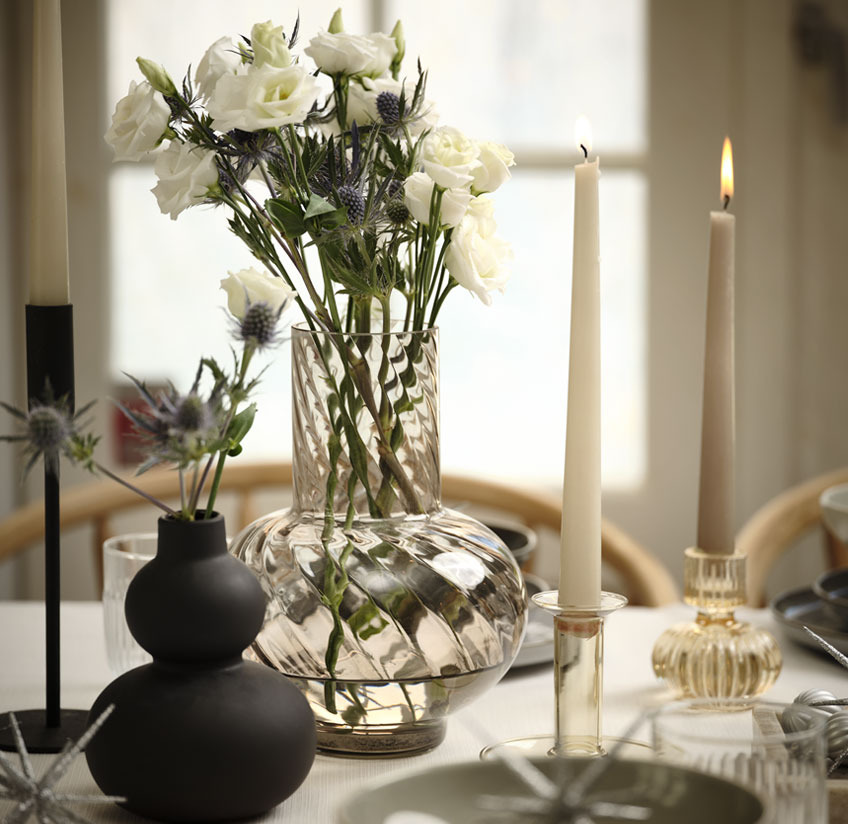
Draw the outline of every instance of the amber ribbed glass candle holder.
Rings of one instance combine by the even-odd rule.
[[[684,601],[698,610],[695,622],[676,625],[663,633],[654,646],[652,661],[655,674],[680,696],[737,698],[760,695],[774,683],[781,669],[782,657],[775,638],[767,631],[737,620],[733,610],[746,602],[745,571],[747,557],[740,554],[722,555],[710,554],[696,548],[685,550],[684,585]]]

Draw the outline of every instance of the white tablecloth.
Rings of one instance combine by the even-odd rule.
[[[434,751],[414,758],[388,760],[351,760],[318,755],[308,779],[294,795],[259,820],[292,824],[331,824],[343,799],[372,781],[399,771],[476,758],[483,745],[491,742],[553,731],[553,678],[549,666],[513,672],[487,694],[449,719],[446,741]],[[651,648],[659,634],[674,622],[690,620],[694,613],[682,604],[658,609],[629,607],[610,617],[606,626],[604,734],[620,735],[637,715],[672,698],[654,678],[650,663]],[[0,602],[0,711],[43,706],[43,605],[29,602]],[[62,706],[87,709],[112,676],[106,664],[100,604],[94,603],[65,603],[62,608]],[[848,673],[829,659],[785,640],[767,610],[739,610],[739,617],[774,631],[784,654],[784,670],[767,697],[788,702],[800,691],[813,686],[829,689],[841,696],[848,695]],[[63,792],[98,793],[83,758],[79,757],[58,788]],[[74,809],[93,822],[138,822],[142,820],[114,806],[79,805]],[[52,756],[35,756],[36,769],[41,771]],[[0,802],[0,818],[9,807]],[[490,738],[481,741],[481,731]]]

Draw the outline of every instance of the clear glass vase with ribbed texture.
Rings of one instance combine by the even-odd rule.
[[[291,678],[309,699],[317,720],[319,749],[340,754],[388,756],[424,751],[437,745],[444,737],[446,716],[498,682],[519,649],[526,619],[526,592],[516,564],[500,540],[476,519],[441,506],[440,481],[437,330],[341,335],[294,328],[292,337],[293,413],[293,507],[258,519],[237,537],[232,550],[259,576],[268,600],[266,619],[250,654]]]

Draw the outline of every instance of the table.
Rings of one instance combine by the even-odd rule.
[[[332,824],[336,810],[348,795],[362,789],[366,784],[400,771],[477,758],[482,746],[501,740],[553,731],[553,677],[549,665],[510,672],[502,682],[470,706],[450,718],[445,742],[433,752],[412,758],[385,760],[348,760],[319,755],[305,783],[293,796],[257,821],[293,824]],[[692,619],[692,610],[681,604],[660,608],[627,607],[609,618],[606,629],[604,732],[611,735],[622,734],[637,715],[672,699],[655,678],[649,661],[654,640],[672,623]],[[35,602],[0,602],[0,711],[43,706],[43,605]],[[100,603],[69,602],[62,605],[62,692],[64,708],[87,708],[112,677],[106,663]],[[738,610],[739,617],[773,631],[784,653],[784,669],[768,695],[772,700],[791,701],[801,690],[814,686],[828,689],[841,696],[848,695],[848,672],[826,657],[786,640],[768,610]],[[78,758],[57,789],[65,792],[98,793],[83,757]],[[78,805],[73,808],[92,822],[139,822],[143,820],[114,806]],[[34,756],[38,772],[53,756]],[[0,802],[0,817],[8,810],[8,802]]]

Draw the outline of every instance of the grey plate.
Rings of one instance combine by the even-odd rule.
[[[554,655],[553,630],[553,618],[550,614],[536,606],[531,600],[528,607],[528,621],[524,639],[518,654],[512,664],[510,670],[537,665],[553,661]],[[529,598],[537,592],[544,591],[550,588],[545,580],[530,574],[524,574]]]
[[[803,587],[786,592],[774,599],[771,604],[771,610],[781,625],[786,635],[794,641],[822,652],[821,647],[803,630],[804,625],[815,632],[844,654],[848,655],[848,620],[839,617],[838,613],[814,593],[811,587]]]
[[[344,802],[338,812],[338,824],[490,824],[496,816],[478,806],[480,796],[491,796],[493,804],[502,815],[512,797],[528,797],[529,791],[502,762],[491,760],[452,764],[395,776],[364,789]],[[755,795],[740,786],[716,777],[660,762],[625,760],[613,762],[593,786],[591,798],[649,807],[651,824],[755,824],[763,819],[763,805]],[[560,765],[575,774],[595,761],[576,757],[562,762],[547,757],[533,762],[552,778]],[[498,822],[521,824],[530,820],[526,814],[510,818],[497,815]],[[604,817],[605,822],[620,820]]]

